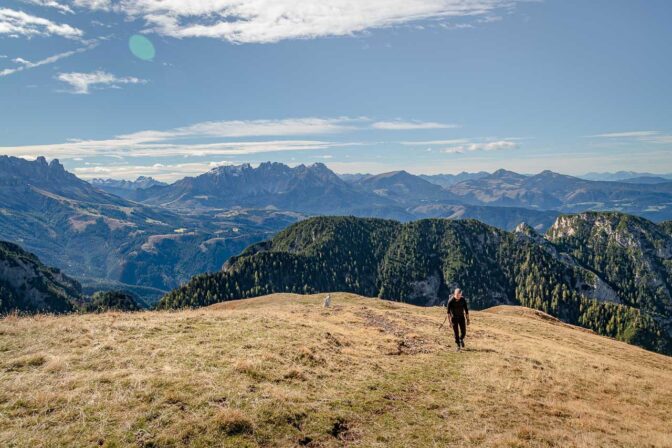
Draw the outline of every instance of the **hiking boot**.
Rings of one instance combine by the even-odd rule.
[[[464,339],[461,339],[460,344],[460,345],[463,349],[465,346]]]
[[[456,351],[459,352],[461,351],[461,347],[459,343],[456,348]]]

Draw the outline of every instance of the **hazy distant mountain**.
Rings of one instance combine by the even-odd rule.
[[[601,181],[631,181],[638,178],[643,179],[652,178],[665,179],[672,182],[672,173],[666,174],[656,174],[639,172],[629,171],[621,171],[613,173],[603,172],[604,173],[591,172],[577,177],[588,180]]]
[[[477,217],[487,223],[510,231],[523,220],[544,231],[553,221],[558,213],[520,209],[511,210],[496,207],[465,205],[453,194],[437,185],[404,171],[358,176],[360,180],[345,181],[322,164],[302,165],[292,168],[284,164],[267,162],[255,168],[248,164],[237,166],[222,166],[194,178],[189,177],[164,187],[153,187],[138,192],[143,203],[179,210],[214,210],[238,207],[291,210],[312,215],[328,214],[332,215],[341,214],[411,221],[420,217],[451,217],[457,219],[469,217]]]
[[[405,205],[411,204],[415,205],[428,202],[443,201],[450,199],[455,199],[453,195],[438,185],[427,181],[418,176],[412,175],[405,171],[396,171],[375,175],[370,175],[359,180],[356,184],[364,189],[384,198],[390,199],[397,203]]]
[[[144,191],[142,199],[144,203],[179,209],[197,209],[242,207],[263,208],[271,207],[279,209],[311,213],[347,214],[357,209],[396,205],[392,200],[373,194],[343,180],[321,163],[305,166],[290,167],[284,164],[267,162],[255,168],[248,164],[237,166],[222,166],[196,177],[188,177],[165,187],[153,187]]]
[[[367,177],[372,176],[372,174],[364,173],[355,173],[351,174],[345,173],[347,174],[338,174],[339,177],[345,181],[350,183],[354,183],[359,181]]]
[[[500,207],[469,205],[460,205],[436,203],[432,203],[411,208],[409,211],[415,219],[432,218],[465,219],[475,219],[487,224],[506,230],[513,231],[520,223],[526,223],[538,232],[544,232],[554,223],[560,212],[549,210],[536,210],[519,207]]]
[[[135,181],[112,179],[95,178],[89,181],[95,187],[112,194],[128,199],[136,199],[136,190],[144,190],[156,186],[165,186],[169,184],[153,179],[152,177],[140,176]]]
[[[477,179],[485,177],[489,175],[490,173],[483,171],[480,172],[472,173],[463,172],[456,175],[448,174],[426,175],[420,175],[421,178],[430,182],[441,186],[445,188],[449,187],[455,184],[463,181]]]
[[[490,175],[480,179],[465,181],[450,187],[449,191],[468,204],[524,207],[542,210],[556,210],[564,212],[578,212],[590,210],[611,210],[634,214],[658,221],[672,218],[672,183],[650,184],[634,184],[623,182],[590,181],[547,171],[531,176],[526,176],[504,170],[500,170]]]
[[[672,182],[672,179],[658,176],[643,176],[639,177],[624,179],[619,182],[638,184],[654,184],[667,183]]]

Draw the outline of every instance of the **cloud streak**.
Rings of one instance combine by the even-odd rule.
[[[471,152],[488,151],[496,151],[516,149],[519,148],[518,138],[494,139],[490,138],[484,139],[477,139],[461,138],[459,139],[420,141],[405,141],[400,143],[406,146],[427,147],[428,150],[436,149],[440,152],[451,154],[462,154]]]
[[[121,85],[132,84],[143,84],[147,81],[134,77],[119,77],[113,74],[102,71],[87,73],[80,73],[76,72],[68,73],[59,73],[55,78],[72,86],[68,92],[75,94],[89,94],[92,88],[98,89],[113,88],[120,88]]]
[[[0,77],[8,76],[15,73],[34,68],[54,63],[58,61],[89,50],[97,46],[97,43],[93,43],[89,45],[78,49],[57,54],[35,62],[31,62],[17,57],[15,60],[16,63],[18,58],[21,65],[17,67],[0,70]]]
[[[67,5],[54,0],[21,0],[25,3],[31,4],[44,7],[51,8],[55,9],[63,13],[73,13],[74,11]]]
[[[588,136],[590,138],[603,139],[612,142],[631,143],[660,144],[672,144],[672,134],[666,134],[660,131],[627,131],[625,132],[616,132],[600,134]]]
[[[500,140],[498,141],[493,141],[478,143],[473,143],[448,147],[441,150],[442,152],[452,154],[456,153],[460,154],[469,152],[484,151],[495,151],[515,149],[519,147],[517,143],[509,140]]]
[[[459,128],[460,126],[456,124],[447,124],[434,122],[400,121],[380,121],[372,124],[371,127],[375,129],[386,130],[396,130],[400,131],[411,130],[420,130],[443,129]]]
[[[0,147],[0,153],[17,156],[29,156],[38,154],[53,158],[68,158],[101,156],[148,157],[227,155],[241,155],[272,152],[316,150],[343,146],[343,144],[316,140],[293,139],[289,140],[271,139],[267,141],[223,141],[233,138],[301,136],[316,135],[325,135],[352,130],[351,124],[359,119],[341,118],[326,119],[318,118],[301,118],[303,119],[214,121],[199,123],[189,126],[164,131],[148,130],[122,135],[106,140],[72,140],[64,143],[13,147]],[[222,141],[212,142],[214,138]]]
[[[40,36],[58,36],[71,39],[81,38],[84,34],[82,30],[71,26],[67,24],[60,24],[44,18],[31,15],[22,11],[5,8],[0,8],[0,35],[31,37]]]

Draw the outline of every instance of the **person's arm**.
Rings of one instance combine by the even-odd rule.
[[[470,323],[469,313],[468,306],[466,298],[463,298],[464,302],[464,310],[465,312],[467,325],[471,324]]]
[[[447,309],[447,313],[451,320],[452,320],[452,315],[450,306],[453,299],[451,296],[447,302],[446,307]]]

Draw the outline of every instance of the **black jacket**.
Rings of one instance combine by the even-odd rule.
[[[447,311],[453,318],[463,318],[469,314],[467,300],[463,295],[460,300],[456,300],[454,296],[451,295],[446,305]]]

